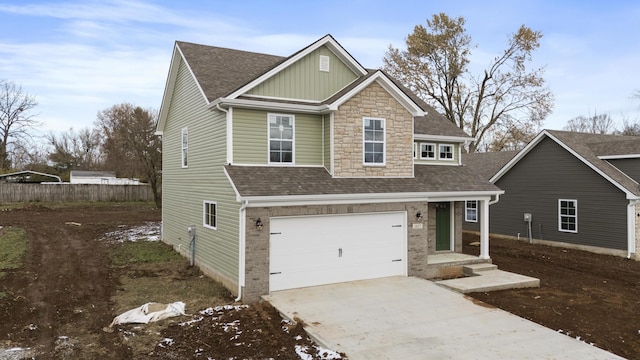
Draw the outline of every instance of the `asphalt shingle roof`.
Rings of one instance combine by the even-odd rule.
[[[333,178],[323,167],[274,167],[265,166],[255,167],[226,165],[225,168],[241,196],[288,196],[292,195],[345,194],[417,193],[479,191],[500,191],[500,189],[467,168],[460,166],[443,166],[415,165],[415,173],[413,178]]]
[[[494,175],[518,153],[518,151],[502,151],[498,152],[470,153],[462,153],[462,164],[471,171],[480,175],[484,179],[489,180]]]

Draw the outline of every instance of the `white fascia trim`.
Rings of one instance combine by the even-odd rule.
[[[293,98],[276,97],[270,96],[258,95],[248,94],[244,94],[241,96],[259,99],[273,100],[288,101],[294,101],[307,103],[312,104],[320,104],[321,102],[322,101]]]
[[[438,141],[455,142],[461,142],[472,141],[476,139],[472,137],[447,136],[445,135],[432,135],[414,134],[414,140],[423,141],[433,141],[440,142]]]
[[[247,201],[249,207],[288,206],[315,205],[349,204],[390,203],[396,202],[417,201],[460,201],[470,199],[488,200],[492,196],[497,196],[504,193],[504,191],[462,191],[464,192],[402,193],[360,194],[312,195],[270,196],[254,196],[240,197],[237,201]]]
[[[543,139],[545,135],[549,135],[545,129],[532,140],[519,152],[508,162],[492,177],[488,180],[492,183],[494,183],[502,177],[507,172],[521,159],[529,152]]]
[[[640,154],[625,154],[623,155],[608,155],[598,156],[598,158],[603,160],[618,159],[625,159],[640,158]]]
[[[310,105],[296,104],[277,102],[271,102],[256,100],[237,99],[225,98],[219,98],[209,104],[209,108],[218,106],[239,107],[251,109],[270,110],[282,112],[288,111],[302,113],[310,113],[314,114],[325,113],[329,111],[329,107],[326,105]]]
[[[170,97],[170,89],[173,90],[177,76],[179,65],[179,61],[178,54],[182,55],[181,54],[178,49],[177,42],[174,46],[174,50],[172,56],[169,70],[161,103],[158,121],[156,125],[156,135],[162,135],[167,116],[168,116]]]
[[[425,116],[427,113],[416,104],[389,79],[379,70],[376,73],[355,87],[338,99],[329,105],[329,110],[336,111],[344,103],[360,92],[375,81],[380,85],[395,99],[399,102],[414,116]]]
[[[539,134],[522,150],[496,173],[489,181],[494,184],[498,180],[529,152],[546,136],[551,139],[571,154],[619,189],[626,194],[626,199],[639,199],[640,197],[635,195],[623,186],[603,172],[591,163],[585,159],[568,146],[554,136],[546,130],[544,130]]]
[[[240,194],[230,176],[227,171],[225,167],[223,165],[223,170],[225,175],[235,194],[236,200],[236,201],[241,202],[243,202],[242,196]]]
[[[235,98],[243,94],[281,71],[322,46],[326,45],[331,50],[349,67],[356,73],[358,73],[362,76],[367,74],[367,70],[363,67],[336,42],[330,35],[326,35],[326,36],[317,41],[299,53],[289,58],[279,65],[250,82],[228,96],[228,98]]]

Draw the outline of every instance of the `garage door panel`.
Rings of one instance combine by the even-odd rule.
[[[275,218],[271,218],[270,257],[270,291],[388,276],[406,275],[406,227],[405,223],[406,213],[381,213],[345,215]]]

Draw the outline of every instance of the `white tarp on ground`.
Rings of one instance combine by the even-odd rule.
[[[153,322],[176,316],[185,315],[185,303],[181,302],[175,302],[170,304],[148,303],[134,309],[125,312],[115,317],[110,326],[127,323],[145,323]]]

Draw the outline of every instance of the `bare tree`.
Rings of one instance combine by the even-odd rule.
[[[64,174],[74,169],[95,170],[101,165],[100,160],[101,156],[100,151],[101,141],[99,132],[95,129],[84,128],[76,132],[72,127],[69,130],[58,135],[51,133],[46,137],[52,149],[49,153],[48,159],[54,163],[54,167]]]
[[[104,156],[104,163],[107,168],[114,170],[119,174],[128,177],[137,177],[149,183],[152,189],[157,207],[161,207],[161,200],[159,191],[161,171],[161,139],[155,133],[155,123],[158,115],[156,110],[150,109],[143,109],[128,103],[121,103],[98,113],[98,119],[96,123],[102,133],[103,141],[102,152]]]
[[[11,166],[9,155],[13,145],[18,141],[30,138],[29,132],[38,124],[34,115],[30,112],[37,104],[35,98],[23,91],[22,87],[17,85],[13,82],[4,80],[0,80],[0,170],[8,170]]]
[[[636,136],[640,136],[640,121],[637,117],[635,121],[630,121],[627,117],[623,117],[621,129],[616,131],[615,133],[619,135]]]
[[[506,50],[496,57],[480,75],[472,75],[469,69],[471,49],[471,37],[466,33],[464,17],[452,18],[441,12],[427,20],[427,27],[418,24],[406,40],[406,51],[390,47],[384,57],[384,70],[399,80],[411,90],[447,117],[452,122],[475,138],[468,148],[473,153],[482,143],[489,142],[486,138],[492,133],[510,134],[509,128],[531,129],[531,136],[538,132],[544,119],[552,111],[554,96],[546,87],[542,76],[544,68],[529,69],[533,51],[538,48],[542,34],[523,25],[509,37]]]
[[[615,123],[609,114],[596,114],[585,117],[586,116],[578,116],[569,120],[563,128],[563,130],[575,132],[579,132],[597,134],[610,134],[616,132]]]

